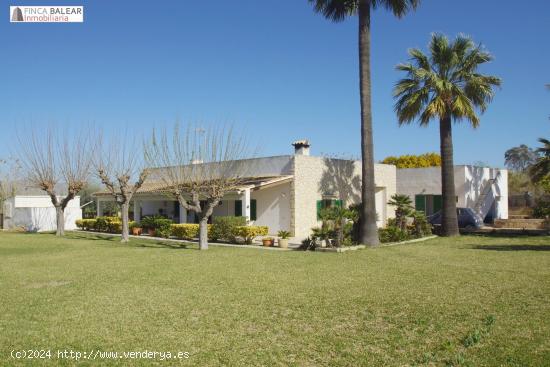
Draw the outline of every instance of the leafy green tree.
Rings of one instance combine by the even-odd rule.
[[[359,31],[359,73],[361,116],[361,141],[362,163],[362,202],[360,242],[374,246],[379,244],[376,221],[375,194],[373,141],[372,126],[371,93],[370,46],[371,11],[382,6],[399,18],[403,16],[411,10],[416,8],[421,0],[307,0],[314,5],[315,11],[322,14],[328,19],[335,22],[340,22],[351,16],[358,15]]]
[[[440,146],[442,161],[442,234],[446,236],[459,235],[456,210],[452,132],[452,122],[468,121],[475,128],[480,124],[476,108],[483,113],[494,96],[494,87],[500,86],[501,80],[494,76],[486,76],[478,72],[478,67],[492,60],[492,56],[474,43],[471,39],[461,35],[451,42],[443,34],[434,34],[429,45],[430,55],[425,55],[420,49],[411,49],[409,53],[411,57],[410,62],[398,65],[397,70],[405,72],[406,76],[397,83],[394,90],[395,107],[400,125],[411,123],[417,119],[422,126],[427,126],[432,119],[439,119],[440,131]]]
[[[436,153],[427,153],[419,155],[403,155],[398,157],[390,156],[381,161],[381,163],[386,164],[390,164],[394,165],[398,168],[415,168],[432,167],[436,167],[441,166],[441,156]]]
[[[529,172],[531,177],[534,182],[538,182],[542,180],[550,174],[550,140],[542,138],[538,139],[538,140],[543,146],[537,149],[536,151],[539,155],[539,157],[534,164],[530,167]]]
[[[402,231],[407,231],[407,217],[413,215],[414,211],[411,198],[407,195],[397,194],[391,195],[391,199],[392,200],[388,201],[388,205],[396,207],[395,213],[396,217],[396,221]]]
[[[505,153],[505,164],[508,169],[518,172],[523,172],[530,166],[535,162],[538,157],[538,153],[524,144],[522,144],[519,146],[508,149]]]

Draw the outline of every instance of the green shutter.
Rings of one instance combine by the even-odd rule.
[[[253,221],[257,219],[257,204],[255,199],[252,199],[250,202],[251,207],[250,210],[251,218],[249,219]]]
[[[343,201],[341,200],[335,200],[334,203],[336,207],[341,208],[343,207]]]
[[[440,195],[434,195],[433,198],[433,212],[435,213],[440,210],[442,209],[442,196]]]
[[[235,205],[234,212],[235,216],[239,217],[242,216],[242,201],[240,200],[235,200]]]
[[[322,208],[323,208],[323,202],[322,200],[318,200],[317,203],[317,220],[321,220],[320,216]]]
[[[425,195],[415,195],[415,208],[417,211],[421,211],[426,212],[426,200]]]

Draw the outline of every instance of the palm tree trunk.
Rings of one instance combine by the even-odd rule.
[[[452,117],[448,116],[440,120],[440,141],[441,163],[442,197],[442,230],[441,234],[444,236],[458,236],[459,234],[456,206],[453,153],[452,131],[451,118]]]
[[[375,192],[374,169],[373,138],[372,126],[371,93],[370,52],[370,15],[371,9],[369,0],[359,0],[359,57],[360,79],[361,125],[361,142],[362,164],[362,186],[361,195],[362,199],[361,212],[360,237],[361,243],[373,246],[379,245],[379,240],[376,222]]]

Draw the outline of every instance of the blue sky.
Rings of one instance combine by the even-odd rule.
[[[262,145],[262,155],[288,154],[292,140],[306,138],[311,139],[313,154],[336,154],[359,155],[359,116],[356,18],[336,25],[315,14],[306,0],[170,1],[48,1],[2,1],[3,20],[0,24],[0,39],[3,46],[0,68],[4,71],[0,91],[0,156],[7,154],[16,125],[32,123],[84,124],[92,122],[111,131],[120,126],[130,126],[141,134],[148,134],[154,125],[169,124],[178,119],[206,124],[233,123],[249,131],[256,143]],[[372,37],[373,111],[376,160],[392,155],[439,151],[438,122],[425,129],[417,126],[398,127],[393,109],[392,87],[400,76],[394,69],[395,65],[407,59],[407,48],[426,47],[431,32],[442,32],[452,37],[461,32],[484,44],[496,60],[482,70],[503,78],[503,86],[481,121],[481,127],[474,130],[465,124],[455,125],[455,163],[480,161],[502,166],[504,150],[522,143],[535,146],[537,137],[549,135],[550,92],[543,87],[550,79],[548,38],[550,34],[550,2],[546,0],[527,0],[523,2],[492,0],[423,0],[418,11],[399,21],[383,10],[374,12]],[[85,5],[85,22],[81,24],[9,24],[9,5],[42,5]]]

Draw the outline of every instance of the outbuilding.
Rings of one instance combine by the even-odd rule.
[[[56,220],[56,211],[49,196],[45,195],[17,195],[5,200],[3,206],[3,219],[1,224],[3,229],[15,229],[20,228],[26,231],[37,232],[55,231],[57,227]],[[82,218],[82,211],[80,207],[80,197],[77,196],[69,202],[65,210],[65,229],[70,230],[76,229],[75,221]]]
[[[508,219],[508,171],[504,169],[466,165],[457,165],[454,167],[455,189],[457,207],[471,208],[486,222],[491,222],[497,219]],[[430,215],[440,210],[442,205],[441,167],[429,167],[427,168],[410,168],[397,170],[397,193],[410,196],[416,209]]]

